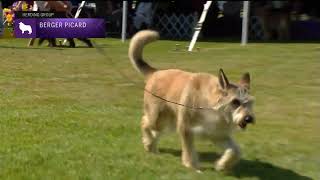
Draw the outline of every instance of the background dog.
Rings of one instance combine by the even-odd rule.
[[[197,154],[195,150],[193,141],[194,135],[205,137],[223,147],[225,150],[221,158],[216,162],[215,167],[218,170],[228,170],[233,167],[240,158],[240,151],[239,147],[234,141],[231,136],[234,129],[244,129],[248,123],[254,123],[254,114],[252,110],[253,101],[253,97],[249,95],[250,83],[250,78],[249,73],[245,73],[240,80],[238,84],[230,83],[222,69],[220,69],[218,77],[210,74],[202,73],[192,73],[176,69],[158,70],[152,67],[145,62],[142,57],[143,49],[145,45],[158,39],[159,35],[156,31],[144,30],[135,34],[130,43],[129,50],[129,58],[135,69],[144,75],[146,83],[144,97],[144,114],[141,122],[142,136],[142,140],[145,150],[151,152],[157,152],[157,143],[162,132],[166,129],[176,129],[180,136],[182,148],[182,161],[183,165],[190,168],[199,169]],[[182,104],[178,105],[171,102]]]

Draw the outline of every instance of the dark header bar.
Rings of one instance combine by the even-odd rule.
[[[38,11],[34,12],[30,11],[16,11],[15,14],[15,18],[64,18],[66,17],[65,12],[58,12],[42,11]]]

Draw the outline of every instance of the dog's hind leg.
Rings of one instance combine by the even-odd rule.
[[[234,142],[232,138],[228,138],[223,141],[219,143],[225,150],[221,158],[217,161],[215,165],[215,169],[219,171],[223,171],[230,170],[240,159],[240,149],[238,145]]]
[[[159,140],[162,133],[160,133],[162,132],[157,130],[153,130],[151,131],[153,139],[151,145],[152,152],[157,153],[159,153],[158,146],[157,148]]]
[[[141,124],[142,136],[142,140],[144,147],[144,148],[147,152],[151,152],[156,153],[158,152],[157,145],[158,139],[159,141],[160,132],[155,130],[154,129],[153,127],[154,125],[147,115],[144,115],[142,118]]]

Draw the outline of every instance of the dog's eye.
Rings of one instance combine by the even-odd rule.
[[[237,99],[233,99],[235,100],[232,100],[231,104],[236,108],[240,106],[241,104],[241,102]]]

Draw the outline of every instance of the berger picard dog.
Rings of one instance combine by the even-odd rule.
[[[149,152],[158,152],[157,148],[157,144],[159,137],[165,129],[176,129],[180,136],[182,148],[182,162],[184,166],[199,170],[198,159],[193,140],[195,135],[205,137],[224,148],[224,152],[221,158],[215,164],[215,169],[222,171],[229,170],[240,160],[240,151],[239,147],[232,138],[232,132],[236,129],[244,129],[248,123],[255,123],[254,115],[252,108],[254,98],[249,95],[250,81],[250,77],[249,73],[245,73],[240,80],[238,84],[230,83],[227,78],[222,69],[220,69],[218,77],[205,73],[193,73],[184,71],[177,69],[157,70],[146,63],[142,57],[143,49],[145,45],[158,39],[159,36],[157,32],[149,30],[144,30],[135,34],[130,43],[129,50],[129,58],[135,69],[145,76],[144,109],[144,113],[141,124],[142,134],[142,140],[145,150]],[[181,104],[179,106],[172,101]],[[207,107],[202,109],[198,107]]]

